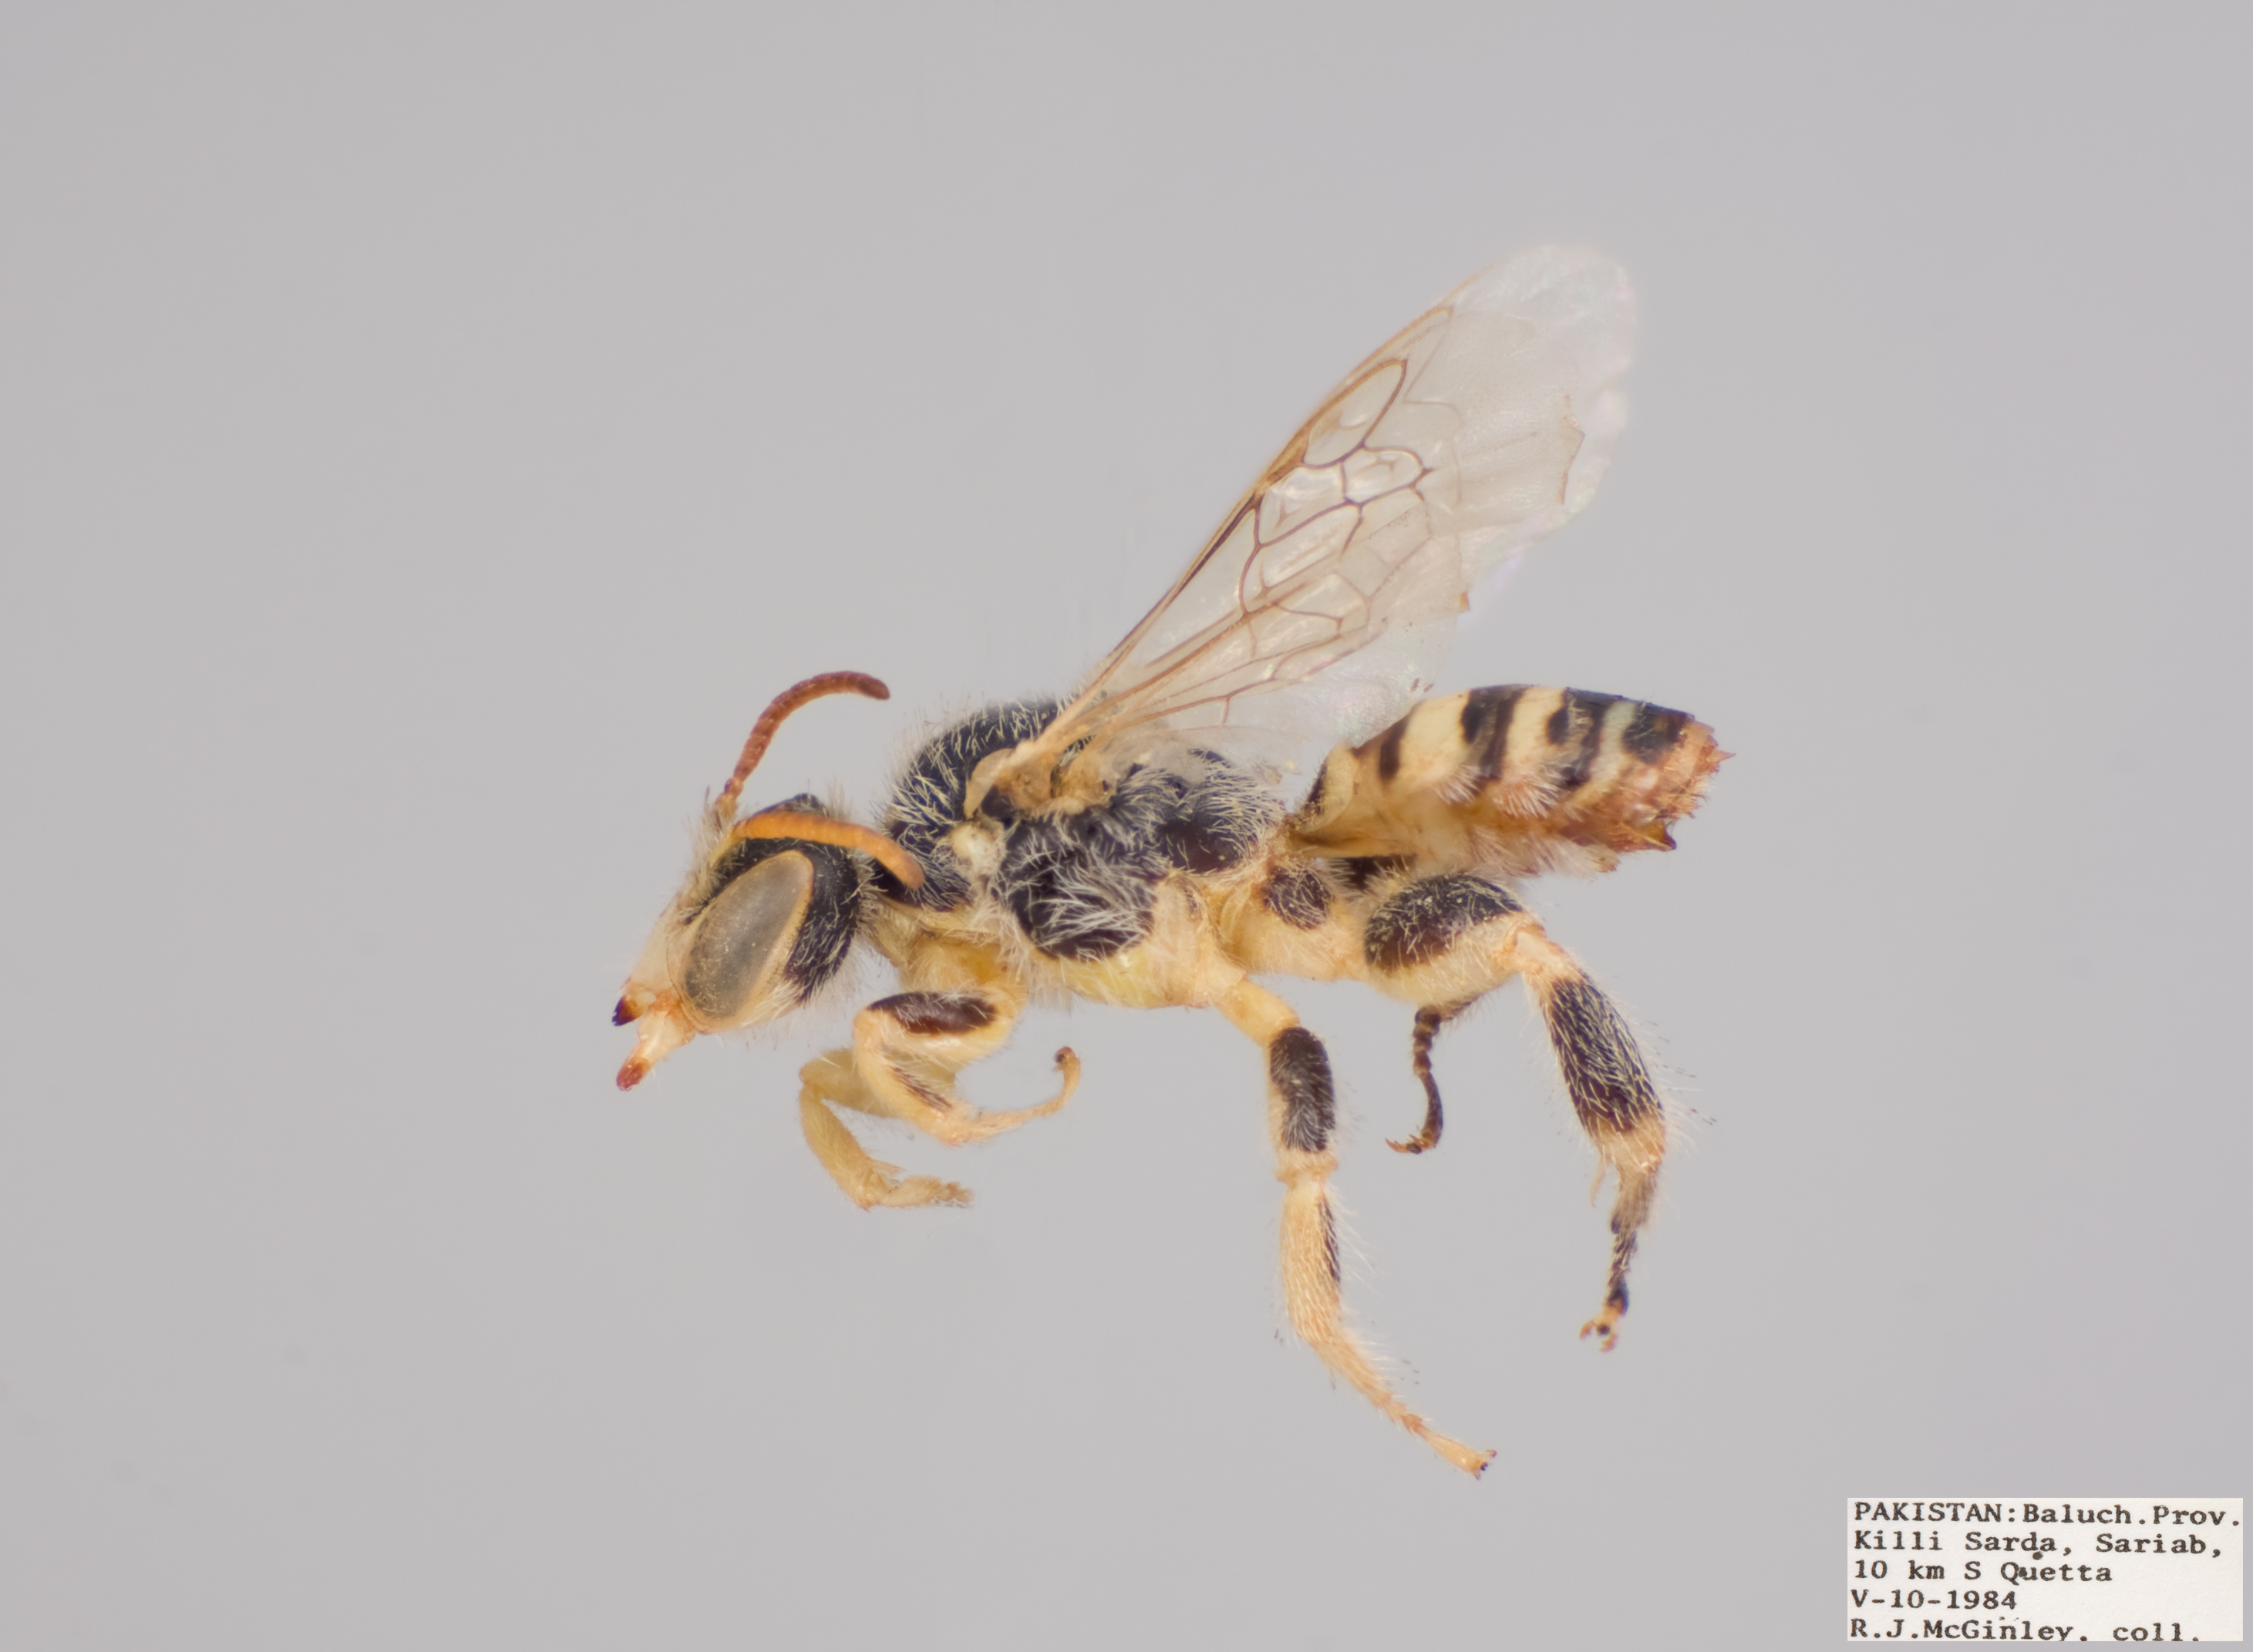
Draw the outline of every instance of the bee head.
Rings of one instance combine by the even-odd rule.
[[[614,1023],[640,1022],[636,1046],[617,1076],[620,1088],[632,1088],[661,1059],[698,1035],[748,1028],[775,1020],[804,1002],[841,969],[854,937],[872,860],[881,861],[911,889],[922,882],[922,868],[890,839],[835,817],[812,796],[798,797],[736,819],[736,797],[784,716],[821,694],[849,691],[884,699],[883,685],[857,673],[836,673],[800,684],[777,701],[755,727],[736,771],[708,811],[692,871],[655,924],[617,1003]]]

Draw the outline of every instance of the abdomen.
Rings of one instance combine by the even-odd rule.
[[[1372,740],[1332,751],[1309,798],[1290,823],[1292,836],[1307,854],[1335,856],[1407,855],[1429,867],[1525,876],[1553,870],[1608,871],[1622,853],[1673,847],[1670,825],[1696,809],[1707,779],[1723,758],[1711,728],[1683,712],[1606,694],[1518,685],[1484,688],[1420,702]]]

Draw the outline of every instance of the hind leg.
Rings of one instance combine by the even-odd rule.
[[[1606,1297],[1599,1314],[1580,1329],[1583,1338],[1594,1334],[1606,1351],[1615,1343],[1618,1321],[1628,1307],[1627,1272],[1651,1203],[1666,1146],[1662,1105],[1630,1032],[1613,1005],[1567,955],[1542,936],[1538,945],[1527,945],[1523,973],[1545,1016],[1552,1046],[1583,1128],[1618,1181],[1610,1221],[1613,1242]]]
[[[1426,1056],[1426,1017],[1445,1019],[1513,975],[1523,976],[1544,1018],[1576,1115],[1605,1167],[1615,1174],[1618,1186],[1611,1215],[1612,1253],[1603,1307],[1581,1331],[1609,1349],[1628,1303],[1626,1275],[1651,1202],[1666,1143],[1663,1107],[1632,1035],[1609,1000],[1515,896],[1497,884],[1466,875],[1445,875],[1411,882],[1387,897],[1368,920],[1363,943],[1369,979],[1388,993],[1419,1004],[1418,1055]],[[1428,1092],[1426,1133],[1437,1140],[1437,1090],[1426,1057],[1418,1066]]]
[[[1268,1121],[1280,1180],[1286,1186],[1281,1238],[1281,1258],[1287,1310],[1298,1334],[1332,1371],[1350,1384],[1389,1418],[1422,1439],[1454,1466],[1477,1476],[1494,1456],[1434,1432],[1393,1394],[1343,1322],[1337,1238],[1326,1182],[1336,1167],[1334,1092],[1326,1050],[1280,999],[1248,981],[1240,983],[1219,1002],[1224,1014],[1267,1053]]]

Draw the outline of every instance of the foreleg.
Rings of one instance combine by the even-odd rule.
[[[833,1050],[801,1069],[800,1125],[810,1148],[847,1197],[864,1209],[876,1206],[905,1207],[932,1203],[966,1205],[973,1201],[971,1191],[959,1184],[927,1176],[902,1177],[899,1167],[871,1157],[834,1109],[838,1105],[879,1116],[893,1116],[855,1072],[853,1049]]]
[[[1281,1233],[1281,1260],[1287,1311],[1297,1333],[1332,1371],[1348,1382],[1392,1419],[1424,1440],[1454,1466],[1477,1476],[1494,1456],[1434,1432],[1393,1394],[1343,1322],[1337,1237],[1326,1182],[1336,1167],[1334,1090],[1326,1050],[1283,1001],[1251,982],[1243,982],[1220,1000],[1224,1014],[1265,1049],[1268,1065],[1267,1121],[1285,1192]]]
[[[1018,1006],[997,994],[963,991],[906,993],[877,1001],[855,1016],[854,1047],[832,1052],[802,1069],[801,1122],[809,1145],[847,1195],[862,1206],[969,1202],[973,1195],[960,1185],[928,1177],[898,1178],[897,1168],[870,1158],[834,1111],[837,1106],[904,1121],[951,1147],[983,1140],[1059,1110],[1076,1088],[1080,1066],[1072,1050],[1061,1049],[1055,1058],[1064,1079],[1058,1094],[1041,1106],[991,1114],[971,1106],[957,1092],[953,1080],[963,1066],[1001,1047],[1014,1025]]]

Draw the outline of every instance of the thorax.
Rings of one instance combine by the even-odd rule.
[[[896,794],[885,824],[927,871],[922,890],[882,889],[889,913],[872,926],[872,939],[907,975],[922,948],[970,945],[1015,968],[1033,990],[1139,1006],[1208,1001],[1242,972],[1229,963],[1219,913],[1238,889],[1261,875],[1282,811],[1248,773],[1210,752],[1188,748],[1123,766],[1091,798],[1071,798],[1028,814],[963,819],[960,798],[971,769],[1041,714],[1041,707],[996,708],[940,734],[916,756]]]

